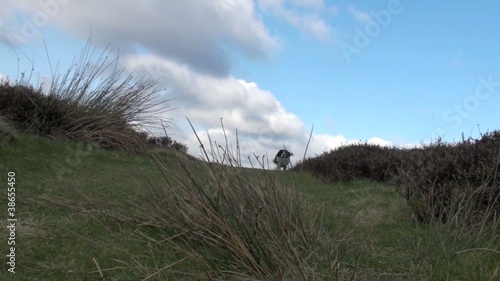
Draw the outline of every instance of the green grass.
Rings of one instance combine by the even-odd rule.
[[[116,151],[93,149],[81,144],[51,141],[30,135],[23,135],[15,144],[0,148],[0,169],[3,174],[13,170],[16,174],[16,190],[17,214],[19,221],[17,237],[18,241],[17,270],[14,280],[85,280],[100,276],[91,272],[97,270],[93,258],[103,268],[118,268],[112,271],[112,276],[125,280],[136,280],[147,275],[133,267],[141,268],[141,263],[155,269],[154,262],[158,262],[160,266],[177,259],[176,255],[168,255],[168,249],[155,249],[146,241],[141,241],[131,228],[112,221],[98,212],[87,214],[83,205],[81,211],[63,207],[43,200],[44,196],[67,198],[69,205],[81,197],[80,192],[100,199],[109,203],[109,208],[117,208],[130,201],[137,199],[147,185],[146,181],[159,182],[162,174],[150,158]],[[0,250],[5,253],[6,243],[2,243]],[[0,201],[6,208],[6,195]]]
[[[150,195],[152,188],[163,186],[172,174],[181,171],[174,152],[166,151],[157,156],[170,168],[168,172],[162,171],[151,157],[100,148],[79,143],[58,141],[20,133],[16,140],[0,143],[0,175],[2,188],[6,189],[7,172],[16,172],[16,214],[18,219],[16,249],[16,275],[6,273],[7,265],[3,262],[0,280],[142,280],[150,276],[150,280],[209,280],[208,276],[203,276],[201,267],[190,257],[182,254],[169,244],[157,244],[167,234],[154,228],[139,226],[148,222],[132,222],[127,219],[141,217],[134,205],[145,206],[144,198]],[[413,220],[410,210],[393,186],[362,180],[346,183],[325,184],[308,174],[296,174],[288,172],[268,172],[289,188],[296,188],[313,208],[322,207],[321,220],[338,256],[333,266],[341,272],[324,280],[500,280],[500,241],[497,224],[481,230],[447,224],[441,225],[419,224]],[[6,218],[0,221],[0,250],[4,261],[7,250]],[[202,163],[196,160],[184,158],[192,173],[202,175]],[[263,177],[264,171],[243,170],[248,179]],[[5,191],[0,199],[2,210],[8,205]],[[331,262],[324,261],[324,268],[331,266]],[[192,272],[197,275],[190,276],[185,272]]]

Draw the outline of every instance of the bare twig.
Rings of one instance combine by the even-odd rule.
[[[457,251],[456,254],[467,253],[467,252],[478,251],[492,252],[495,253],[500,254],[500,251],[494,250],[495,249],[483,248],[472,248],[470,249],[463,250],[461,251]]]
[[[100,275],[103,279],[104,281],[104,276],[95,258],[93,258],[93,260],[95,264]]]
[[[302,160],[302,164],[304,163],[307,153],[308,148],[310,143],[310,141],[312,137],[314,127],[314,123],[311,128],[310,134],[307,142],[306,148],[304,152]],[[299,171],[299,175],[301,173],[304,165],[301,165],[301,167]]]
[[[143,279],[141,280],[146,281],[150,279],[162,272],[168,269],[181,262],[185,260],[185,258],[183,258],[173,263],[169,264],[156,272],[150,275]]]

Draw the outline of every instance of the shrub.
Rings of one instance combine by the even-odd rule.
[[[481,221],[485,219],[498,217],[500,213],[500,175],[498,171],[500,151],[500,130],[482,135],[481,139],[464,139],[460,142],[455,144],[447,144],[438,139],[437,142],[418,150],[414,150],[407,154],[406,164],[400,168],[398,173],[393,177],[392,182],[399,186],[401,192],[411,207],[415,215],[420,221],[431,222],[444,222],[454,219],[473,221]]]
[[[15,129],[6,118],[0,115],[0,144],[7,143],[8,143],[17,139],[18,137],[17,131]]]
[[[170,136],[166,135],[166,136],[157,137],[151,136],[147,137],[146,142],[149,146],[167,148],[172,148],[183,153],[187,153],[188,147],[184,144],[172,139]]]
[[[294,169],[307,171],[327,182],[342,181],[348,181],[361,178],[371,179],[377,181],[385,181],[389,180],[392,174],[396,172],[402,161],[401,154],[402,152],[395,148],[385,147],[364,143],[359,144],[353,144],[337,148],[312,159],[308,159],[303,162],[298,164]]]
[[[151,125],[158,122],[162,113],[166,110],[165,102],[158,99],[157,81],[125,74],[123,69],[118,69],[117,60],[109,61],[110,51],[106,50],[101,54],[95,62],[90,61],[96,51],[90,49],[89,41],[81,54],[79,60],[75,61],[64,75],[55,75],[47,93],[28,85],[26,80],[13,85],[5,81],[0,87],[0,114],[15,122],[22,129],[45,135],[64,137],[70,139],[100,144],[105,147],[135,151],[142,150],[144,143],[137,132],[143,130],[145,126]]]
[[[7,82],[0,84],[0,114],[8,119],[22,129],[41,134],[50,135],[53,129],[61,125],[63,114],[63,101],[51,96],[47,96],[42,93],[40,89],[36,89],[29,85],[20,84],[16,85],[12,85]]]
[[[434,143],[421,148],[405,149],[366,144],[355,144],[343,146],[314,158],[305,160],[294,169],[302,169],[328,182],[339,181],[346,181],[363,178],[395,184],[412,209],[415,216],[418,220],[426,222],[445,222],[451,219],[466,221],[480,221],[498,218],[500,214],[500,176],[497,170],[500,162],[500,130],[482,135],[481,139],[463,138],[461,142],[452,144],[444,143],[440,138]]]

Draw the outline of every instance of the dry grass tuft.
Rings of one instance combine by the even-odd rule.
[[[258,177],[249,176],[249,171],[237,165],[239,156],[233,155],[228,147],[210,145],[211,150],[206,150],[200,141],[205,160],[201,171],[194,171],[182,161],[178,161],[181,169],[171,169],[158,160],[167,181],[167,186],[152,188],[152,195],[146,198],[141,207],[142,224],[160,230],[169,236],[164,241],[173,245],[180,251],[196,261],[211,280],[321,280],[334,275],[334,269],[338,271],[338,262],[334,245],[321,225],[320,219],[321,213],[320,208],[314,207],[303,200],[297,189],[280,184],[273,172],[259,173]],[[144,234],[150,240],[159,242],[163,238]]]
[[[99,144],[104,147],[133,151],[141,151],[145,145],[143,134],[139,133],[161,120],[160,116],[167,111],[166,100],[161,100],[158,94],[161,90],[156,88],[157,81],[147,78],[138,78],[125,73],[125,69],[119,69],[118,58],[113,58],[111,49],[105,49],[101,54],[96,54],[96,49],[92,49],[89,40],[80,55],[66,72],[61,75],[58,69],[53,70],[51,84],[44,88],[41,84],[38,89],[30,85],[31,74],[27,79],[23,74],[21,79],[13,84],[9,82],[1,82],[0,87],[0,114],[15,123],[18,128],[42,135]]]

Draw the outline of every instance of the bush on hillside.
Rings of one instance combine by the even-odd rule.
[[[64,75],[56,75],[51,82],[50,88],[44,93],[41,88],[35,88],[29,85],[28,81],[23,81],[13,84],[4,81],[0,86],[0,114],[13,121],[20,129],[44,135],[60,137],[92,143],[96,143],[104,147],[121,149],[131,151],[138,151],[144,148],[144,143],[137,132],[143,130],[145,126],[152,125],[162,119],[158,116],[166,110],[165,102],[158,99],[157,81],[143,78],[136,78],[131,75],[126,75],[123,69],[118,69],[117,60],[110,61],[110,52],[105,50],[95,62],[90,61],[94,54],[89,41],[79,58]]]
[[[385,181],[389,180],[392,174],[396,172],[401,163],[401,153],[398,149],[365,143],[359,143],[340,147],[325,153],[317,157],[306,160],[295,167],[296,170],[300,170],[307,171],[326,182],[347,181],[364,178],[380,181]]]
[[[0,115],[0,144],[9,143],[15,140],[17,140],[18,136],[17,132],[12,124],[4,117]]]
[[[20,128],[36,133],[43,134],[50,134],[52,128],[58,127],[62,121],[62,116],[63,112],[62,107],[62,101],[50,96],[43,95],[40,89],[36,89],[29,85],[12,85],[7,82],[0,84],[0,114],[15,124]]]
[[[417,219],[426,222],[445,222],[451,220],[469,221],[496,218],[500,217],[500,175],[498,171],[500,160],[500,130],[482,135],[481,139],[463,138],[461,142],[452,144],[444,143],[440,138],[434,143],[421,148],[403,149],[366,144],[354,144],[341,147],[299,164],[296,169],[307,171],[327,182],[340,181],[345,181],[364,178],[392,183],[396,185],[410,206]]]
[[[307,171],[327,182],[344,181],[365,178],[377,181],[389,182],[395,184],[410,206],[414,214],[418,220],[428,222],[445,222],[451,219],[470,220],[498,218],[500,214],[500,175],[498,171],[500,160],[500,130],[482,135],[481,139],[463,138],[461,142],[452,144],[444,143],[440,138],[434,143],[420,148],[404,149],[366,144],[354,144],[341,147],[299,164],[295,169]]]
[[[500,131],[495,131],[484,135],[479,139],[464,139],[460,142],[455,144],[447,144],[438,139],[438,141],[421,149],[412,151],[406,154],[406,164],[400,168],[398,173],[391,179],[397,185],[418,219],[427,222],[444,222],[458,219],[462,221],[465,219],[479,221],[500,216],[500,176],[498,172],[500,151]]]
[[[153,147],[170,148],[174,149],[183,153],[187,153],[188,147],[184,144],[172,139],[170,136],[166,135],[166,136],[157,137],[153,136],[148,136],[146,140],[146,141],[148,145]]]

